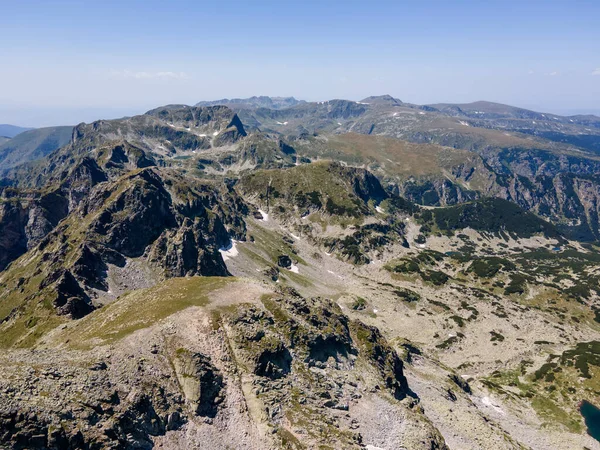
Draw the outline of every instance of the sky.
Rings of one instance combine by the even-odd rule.
[[[390,94],[404,101],[419,104],[489,100],[557,114],[600,112],[600,1],[563,0],[413,1],[345,0],[262,1],[106,0],[100,1],[0,0],[0,122],[33,127],[71,124],[140,113],[160,105],[256,95],[289,96],[312,101],[340,98],[358,100],[371,95]]]

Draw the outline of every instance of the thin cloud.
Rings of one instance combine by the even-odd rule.
[[[110,74],[111,76],[116,78],[135,79],[169,79],[173,80],[184,79],[188,79],[189,75],[184,72],[162,71],[157,72],[137,71],[133,71],[127,69],[123,70],[112,70]]]
[[[592,75],[596,75],[600,76],[600,68],[596,68],[592,73]]]

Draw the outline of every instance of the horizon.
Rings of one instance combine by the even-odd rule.
[[[183,0],[163,4],[155,0],[122,2],[107,1],[100,4],[29,0],[4,5],[0,23],[0,38],[7,44],[0,49],[0,58],[8,62],[0,73],[0,122],[29,127],[61,125],[134,115],[165,104],[194,104],[199,101],[226,98],[246,98],[254,95],[291,96],[313,102],[339,98],[357,101],[381,91],[412,104],[465,103],[482,100],[561,115],[600,114],[600,57],[597,50],[600,33],[594,19],[600,16],[600,3],[581,1],[575,4],[556,1],[494,1],[483,4],[475,1],[446,2],[432,1],[419,5],[385,1],[344,3],[343,9],[334,2],[320,3],[312,0],[300,4],[230,1],[227,8]]]
[[[97,110],[94,108],[87,109],[83,108],[77,108],[72,111],[65,111],[68,115],[85,117],[89,120],[70,121],[58,123],[43,123],[40,125],[33,125],[18,123],[8,122],[0,120],[0,125],[10,125],[18,127],[31,129],[52,127],[59,126],[75,126],[81,123],[92,123],[99,120],[112,120],[125,118],[144,114],[153,109],[164,106],[173,105],[177,105],[194,106],[196,103],[205,101],[212,102],[220,100],[226,100],[247,99],[253,97],[263,97],[278,98],[290,97],[300,101],[311,103],[334,100],[360,101],[370,96],[356,99],[340,98],[334,98],[318,100],[308,100],[292,95],[288,96],[266,95],[253,95],[246,97],[224,97],[216,99],[201,99],[190,104],[180,103],[169,103],[151,106],[146,109],[138,111],[131,109],[129,113],[125,110],[120,113],[118,109],[101,109]],[[501,104],[542,113],[553,114],[559,116],[594,115],[600,118],[600,108],[589,110],[568,110],[560,112],[544,110],[538,110],[524,106],[491,101],[483,99],[466,102],[437,102],[419,105],[420,106],[425,106],[443,103],[461,105],[480,102],[485,102]],[[389,94],[380,94],[371,96],[375,97],[389,95],[408,104],[417,104]],[[0,104],[0,118],[3,117]]]

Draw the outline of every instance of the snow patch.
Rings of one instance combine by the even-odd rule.
[[[261,220],[265,221],[266,223],[269,219],[269,214],[264,211],[260,209],[257,210],[261,213],[261,214],[263,218]]]
[[[375,208],[378,213],[385,213],[385,212],[380,206],[376,206]]]
[[[231,240],[228,246],[220,248],[219,251],[221,254],[224,261],[226,261],[234,257],[238,256],[239,252],[237,248],[237,243],[235,240]]]
[[[385,450],[385,449],[371,445],[366,445],[366,450]]]
[[[500,414],[504,415],[505,413],[500,406],[496,404],[493,400],[486,396],[487,397],[482,397],[481,400],[483,404],[490,407],[495,411]]]
[[[379,311],[377,309],[373,309],[373,313],[377,314],[376,313]]]
[[[300,240],[300,236],[299,238],[297,235],[290,233],[291,236],[296,240]]]
[[[277,121],[276,123],[279,125],[286,125],[288,124],[287,120],[286,122],[281,122]]]
[[[220,132],[217,131],[213,132],[213,136],[217,136],[219,133]]]
[[[466,127],[470,126],[467,122],[463,121],[459,121],[460,124],[464,126],[468,126]]]
[[[204,134],[199,134],[200,137],[205,137],[208,135]]]
[[[427,113],[423,112],[419,112],[420,115],[424,115]]]
[[[294,273],[299,273],[299,269],[297,265],[293,264],[292,264],[289,270]]]

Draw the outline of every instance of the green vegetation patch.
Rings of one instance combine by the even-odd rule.
[[[485,257],[483,258],[478,258],[473,261],[467,270],[467,272],[472,273],[479,277],[486,278],[490,278],[494,276],[502,270],[507,271],[513,271],[517,268],[514,263],[504,258],[496,257]]]
[[[136,331],[150,326],[167,317],[191,306],[206,306],[209,302],[208,294],[236,280],[235,278],[210,277],[171,278],[160,285],[152,288],[135,291],[124,295],[112,303],[97,310],[76,322],[65,332],[66,341],[73,347],[85,347],[100,343],[104,344],[116,341]]]
[[[479,231],[497,233],[503,232],[512,233],[520,237],[529,237],[539,234],[559,239],[560,235],[554,226],[531,213],[525,211],[514,203],[498,198],[484,198],[479,200],[450,207],[426,210],[421,213],[421,221],[434,225],[441,231],[452,231],[471,228]]]

